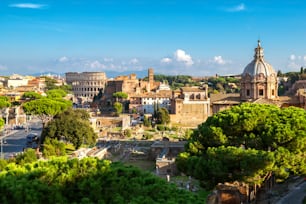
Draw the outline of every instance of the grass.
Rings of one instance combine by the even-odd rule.
[[[143,170],[148,171],[154,171],[155,167],[155,162],[153,161],[137,160],[133,161],[129,161],[125,162],[125,164],[135,166]]]

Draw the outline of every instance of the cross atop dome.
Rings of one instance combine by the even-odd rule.
[[[258,40],[258,47],[261,47],[260,40]]]

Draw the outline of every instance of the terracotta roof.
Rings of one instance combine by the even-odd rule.
[[[237,102],[239,101],[240,103],[240,95],[239,93],[235,93],[225,94],[220,93],[216,94],[210,94],[210,99],[211,103],[217,102],[220,101],[233,101]]]
[[[233,105],[237,105],[241,103],[240,96],[239,94],[211,94],[210,98],[211,100],[211,104],[224,104]]]
[[[154,92],[149,92],[137,94],[129,94],[129,97],[133,97],[146,98],[171,98],[172,96],[172,92],[171,90],[167,91],[168,90],[162,90],[164,91]]]
[[[275,105],[279,107],[281,107],[283,103],[284,102],[282,102],[278,100],[274,100],[268,99],[260,98],[256,100],[252,103],[260,104],[264,104]]]
[[[183,87],[181,88],[183,92],[205,92],[205,90],[203,89],[198,88],[200,87]]]

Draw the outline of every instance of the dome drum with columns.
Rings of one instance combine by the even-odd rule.
[[[277,75],[275,71],[271,65],[265,62],[264,58],[263,49],[260,44],[260,41],[258,41],[258,45],[255,51],[254,60],[246,66],[241,76],[241,89],[240,94],[241,100],[247,101],[251,101],[256,100],[260,98],[269,99],[276,99],[278,96],[278,90]]]

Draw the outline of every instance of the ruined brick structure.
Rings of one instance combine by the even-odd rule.
[[[131,118],[127,115],[122,115],[118,117],[98,117],[100,116],[92,117],[90,119],[90,123],[95,132],[99,133],[98,134],[98,136],[106,136],[108,131],[111,130],[116,127],[121,127],[122,129],[123,130],[129,127],[131,122],[130,119]]]
[[[156,174],[161,175],[174,175],[179,172],[178,171],[176,167],[175,160],[178,154],[184,151],[184,145],[187,143],[184,141],[177,142],[163,141],[155,141],[151,146],[150,154],[149,158],[156,161]]]
[[[119,92],[123,92],[127,94],[128,94],[128,100],[130,100],[130,96],[135,95],[142,96],[142,94],[151,92],[152,91],[157,89],[160,83],[154,81],[154,73],[152,68],[151,67],[148,71],[148,75],[149,81],[145,81],[140,79],[137,79],[136,74],[131,74],[128,76],[119,76],[113,79],[108,79],[107,83],[102,101],[101,101],[103,105],[110,105],[114,103],[114,98],[112,97],[113,93]]]

